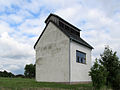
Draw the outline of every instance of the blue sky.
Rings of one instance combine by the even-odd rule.
[[[102,53],[104,49],[105,45],[109,45],[110,47],[113,51],[117,51],[117,54],[120,58],[120,5],[120,0],[68,0],[70,1],[64,0],[0,0],[0,70],[5,70],[13,72],[15,74],[23,73],[24,71],[24,67],[26,64],[35,63],[35,52],[33,48],[34,45],[39,36],[43,30],[45,24],[44,22],[47,17],[50,13],[54,13],[58,15],[72,24],[76,26],[82,30],[81,33],[81,37],[94,47],[94,49],[92,52],[92,62],[94,62],[94,59],[99,57],[100,53]]]

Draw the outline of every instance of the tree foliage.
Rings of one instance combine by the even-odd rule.
[[[14,76],[17,78],[24,78],[26,77],[22,74],[18,74]]]
[[[27,64],[24,69],[26,71],[24,73],[25,77],[30,78],[34,78],[35,76],[35,63],[34,65],[32,64],[27,65],[29,64]]]
[[[105,47],[105,49],[103,53],[102,55],[101,53],[101,57],[100,61],[101,65],[103,65],[106,69],[108,73],[106,83],[107,86],[110,86],[114,89],[118,87],[116,85],[118,84],[116,82],[118,77],[120,73],[119,74],[120,69],[120,66],[119,59],[116,54],[116,52],[113,52],[113,51],[108,48],[110,47]],[[119,83],[120,85],[120,82]]]
[[[15,75],[10,72],[7,72],[5,69],[4,71],[0,71],[0,77],[15,77]]]
[[[91,76],[93,83],[93,87],[94,85],[95,89],[99,89],[105,85],[106,81],[106,78],[107,74],[106,72],[105,74],[106,70],[103,66],[99,64],[97,59],[96,59],[92,68],[91,69],[90,73],[88,74]]]
[[[96,61],[91,69],[90,73],[91,79],[92,77],[93,85],[94,87],[99,89],[104,85],[108,86],[106,87],[111,87],[115,90],[118,90],[120,87],[120,62],[118,56],[117,58],[116,52],[113,52],[109,47],[105,47],[105,49],[103,53],[103,54],[100,55],[101,57],[98,62],[96,59]]]

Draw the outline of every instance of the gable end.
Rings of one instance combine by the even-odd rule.
[[[44,29],[40,35],[34,46],[34,50],[36,46],[42,36],[45,31],[47,27],[50,22],[54,24],[58,29],[59,27],[59,31],[60,29],[63,33],[64,34],[69,38],[71,36],[67,35],[67,32],[65,32],[62,30],[61,29],[59,26],[52,21],[50,20],[46,25]]]

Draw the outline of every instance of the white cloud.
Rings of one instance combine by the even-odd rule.
[[[19,73],[15,70],[21,70],[23,69],[25,64],[35,62],[33,46],[44,27],[45,26],[44,21],[46,19],[50,12],[55,13],[79,28],[82,29],[81,33],[81,37],[86,41],[92,45],[93,45],[94,49],[92,54],[93,60],[99,56],[103,51],[105,45],[110,45],[110,46],[113,50],[118,52],[119,57],[120,57],[120,53],[119,49],[120,43],[120,34],[119,36],[120,30],[119,31],[120,21],[120,5],[119,0],[96,0],[98,1],[93,0],[87,1],[89,0],[70,0],[69,2],[65,0],[50,0],[52,1],[46,0],[42,0],[44,1],[38,0],[31,0],[30,2],[26,0],[0,0],[0,30],[0,70],[5,69],[9,71],[11,71],[15,73]],[[11,24],[13,25],[11,28]],[[29,35],[33,35],[32,37]],[[15,25],[18,24],[17,26]],[[22,72],[24,71],[19,71]]]
[[[18,27],[18,29],[23,33],[34,34],[41,33],[39,32],[43,29],[44,25],[40,24],[44,22],[44,20],[42,19],[37,18],[39,19],[31,19],[27,20]]]
[[[10,71],[14,71],[20,69],[20,67],[16,65],[10,65],[10,66],[6,68],[6,69]]]
[[[16,40],[12,38],[5,32],[6,33],[2,33],[0,39],[0,48],[1,46],[0,50],[2,54],[0,56],[5,57],[14,58],[18,58],[27,57],[28,55],[28,57],[32,55],[33,55],[34,52],[33,51],[31,46],[25,43],[24,44],[16,41]]]
[[[14,29],[10,28],[9,24],[4,21],[0,20],[0,33],[7,32],[13,32],[13,30]]]
[[[33,63],[35,62],[34,57],[34,51],[32,46],[26,43],[22,43],[17,41],[13,38],[10,37],[7,32],[5,32],[1,34],[0,39],[0,51],[1,55],[0,53],[1,60],[4,60],[0,62],[3,62],[1,63],[0,63],[3,67],[1,68],[5,67],[3,68],[6,69],[6,70],[14,72],[16,70],[22,68],[23,70],[24,66],[22,66],[26,64],[27,63],[31,63],[29,62]]]

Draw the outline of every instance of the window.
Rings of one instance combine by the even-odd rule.
[[[86,53],[84,53],[80,51],[76,50],[76,62],[86,64]]]
[[[65,27],[63,23],[60,21],[59,20],[59,25],[62,29],[63,28]]]
[[[69,28],[66,24],[65,26],[65,29],[68,30],[69,30]]]

